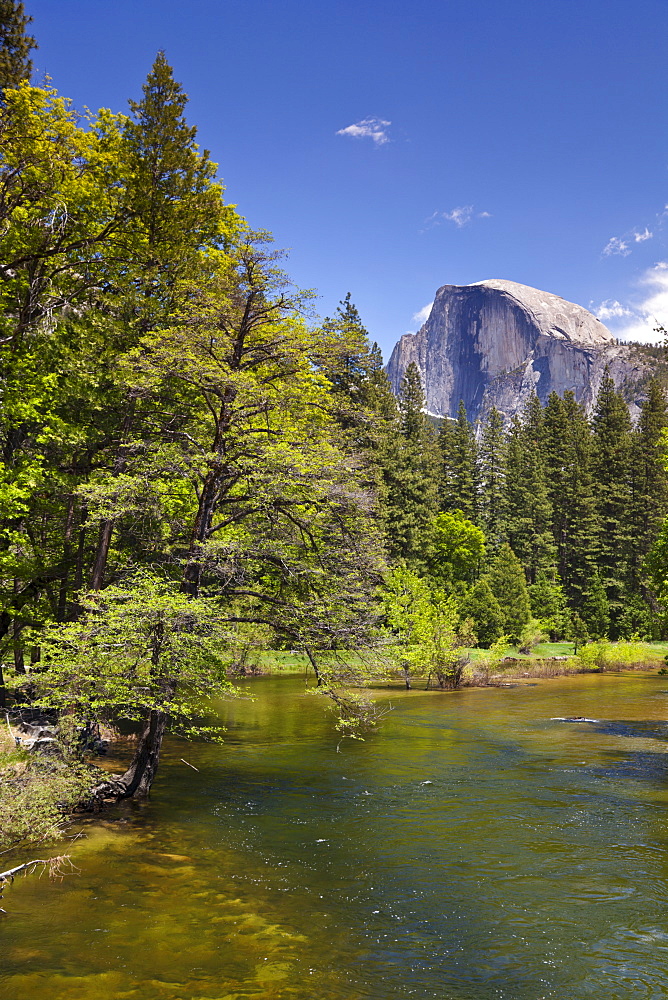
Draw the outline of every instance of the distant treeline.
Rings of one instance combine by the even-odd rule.
[[[394,467],[384,469],[388,541],[391,559],[403,561],[425,577],[434,571],[428,555],[430,527],[438,511],[456,514],[484,532],[485,554],[465,579],[451,580],[451,588],[462,592],[507,545],[522,567],[531,598],[532,614],[545,622],[555,638],[570,634],[575,614],[577,628],[592,638],[660,637],[666,633],[665,611],[658,598],[661,594],[661,529],[668,510],[668,478],[666,474],[666,395],[658,381],[651,381],[635,428],[623,395],[606,372],[590,420],[569,391],[561,398],[552,393],[544,408],[534,394],[521,416],[514,417],[506,427],[500,413],[492,409],[476,436],[461,403],[456,421],[442,421],[437,432],[423,413],[424,400],[417,367],[411,364],[405,374],[398,402],[400,442],[394,444]]]

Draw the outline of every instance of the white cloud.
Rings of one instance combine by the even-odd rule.
[[[601,253],[606,256],[616,255],[627,256],[632,252],[626,241],[618,237],[611,237]]]
[[[392,122],[376,118],[367,118],[337,131],[336,135],[348,136],[354,138],[371,138],[376,145],[384,144],[390,141],[386,128],[390,126]]]
[[[633,311],[629,309],[616,300],[609,299],[603,301],[595,310],[595,314],[601,321],[605,323],[611,320],[634,316]]]
[[[462,228],[468,224],[475,218],[491,218],[491,214],[485,211],[475,213],[473,205],[458,206],[449,211],[435,211],[430,217],[425,220],[424,227],[420,232],[423,232],[446,221],[454,223],[458,228]]]
[[[596,312],[599,318],[610,326],[612,332],[621,340],[632,340],[651,343],[663,338],[656,333],[656,327],[661,326],[668,330],[668,261],[660,261],[645,271],[638,283],[640,293],[637,297],[637,301],[626,306],[615,300],[607,300],[601,304]]]
[[[605,256],[611,256],[615,255],[624,256],[630,255],[633,251],[631,244],[639,244],[651,239],[655,236],[646,225],[643,230],[636,229],[628,231],[620,237],[611,237],[601,252]],[[657,215],[657,224],[661,229],[663,220],[668,209],[667,205],[661,214]]]
[[[456,207],[449,212],[442,213],[443,219],[454,222],[457,227],[461,228],[469,223],[473,216],[473,206],[471,205]]]
[[[412,318],[414,323],[421,327],[427,320],[431,311],[434,302],[430,302],[415,313]]]

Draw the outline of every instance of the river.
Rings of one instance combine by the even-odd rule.
[[[454,693],[381,692],[380,699],[393,710],[363,743],[345,739],[339,747],[331,715],[319,698],[305,697],[303,681],[295,677],[259,678],[242,684],[255,699],[225,703],[219,710],[227,729],[225,746],[168,742],[150,803],[124,805],[83,826],[85,835],[56,849],[69,852],[79,871],[54,882],[32,875],[6,890],[3,904],[10,914],[0,922],[0,998],[46,997],[50,1000],[338,1000],[531,1000],[597,998],[620,1000],[668,997],[668,679],[647,673],[560,678],[504,689],[469,689]],[[556,722],[556,718],[581,715],[599,722]]]

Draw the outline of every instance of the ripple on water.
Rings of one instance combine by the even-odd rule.
[[[666,995],[666,821],[664,704],[653,681],[643,678],[578,678],[521,689],[393,698],[395,710],[364,743],[344,743],[338,754],[330,717],[291,680],[253,683],[259,699],[226,708],[230,747],[168,745],[153,800],[143,808],[126,807],[88,830],[88,837],[71,845],[80,875],[54,884],[32,878],[18,883],[4,895],[11,917],[0,925],[0,997],[44,995],[63,1000],[134,997],[138,1000],[363,1000],[582,1000],[590,997],[623,1000]],[[548,722],[552,716],[583,716],[616,722],[566,726]],[[183,755],[201,770],[193,772],[178,762]]]

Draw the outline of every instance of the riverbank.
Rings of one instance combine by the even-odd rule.
[[[67,824],[69,815],[85,797],[92,781],[98,779],[100,773],[92,766],[69,762],[57,755],[44,755],[16,745],[16,737],[22,735],[17,727],[11,728],[7,716],[0,732],[0,851],[14,843],[28,843],[56,838]],[[470,662],[466,665],[459,687],[464,688],[504,688],[528,681],[600,673],[619,673],[625,671],[660,671],[666,669],[664,658],[668,652],[668,643],[605,642],[589,643],[574,656],[571,643],[547,643],[537,646],[531,654],[522,654],[513,646],[493,658],[487,649],[469,649]],[[306,655],[297,651],[278,651],[262,652],[253,672],[266,676],[302,676],[313,679],[313,670]],[[389,659],[374,670],[374,653],[369,651],[367,659],[369,669],[367,687],[373,699],[376,691],[391,689],[398,691],[405,688],[405,680]],[[416,689],[442,690],[434,679],[414,674],[410,680]],[[343,666],[354,654],[337,654],[337,662]]]
[[[162,1000],[248,998],[255,1000],[430,1000],[536,1000],[537,996],[589,1000],[593,996],[640,1000],[661,996],[665,975],[662,927],[665,916],[666,742],[666,682],[652,673],[577,675],[499,689],[469,688],[452,695],[415,691],[378,693],[392,708],[379,729],[364,740],[339,743],[323,700],[305,696],[301,676],[250,677],[242,686],[254,696],[218,705],[225,745],[166,740],[155,791],[148,803],[118,805],[83,824],[84,836],[4,858],[3,869],[35,857],[70,853],[79,873],[51,883],[45,876],[20,879],[5,892],[0,997],[24,997],[37,992],[63,1000],[106,1000],[109,996]],[[600,723],[566,724],[564,717],[591,717]]]
[[[7,853],[10,849],[58,839],[69,825],[72,814],[90,794],[90,789],[99,777],[99,769],[92,764],[67,759],[59,752],[47,752],[16,745],[21,732],[17,724],[10,727],[9,716],[6,712],[0,741],[0,853]],[[50,741],[55,749],[57,741]]]
[[[514,678],[566,676],[572,674],[662,669],[666,666],[665,659],[668,654],[668,642],[612,641],[603,640],[586,644],[575,653],[572,642],[553,642],[537,644],[530,654],[520,653],[517,647],[509,646],[499,655],[493,657],[488,649],[472,648],[464,651],[470,661],[464,669],[462,684],[468,686],[492,686],[496,683]],[[254,670],[257,674],[302,674],[306,677],[314,675],[307,655],[296,651],[267,650],[258,657]],[[369,662],[370,683],[381,679],[399,678],[399,672],[388,657],[374,677],[374,650],[360,656]],[[337,662],[346,662],[346,654],[337,654]],[[347,654],[359,658],[359,654]]]

